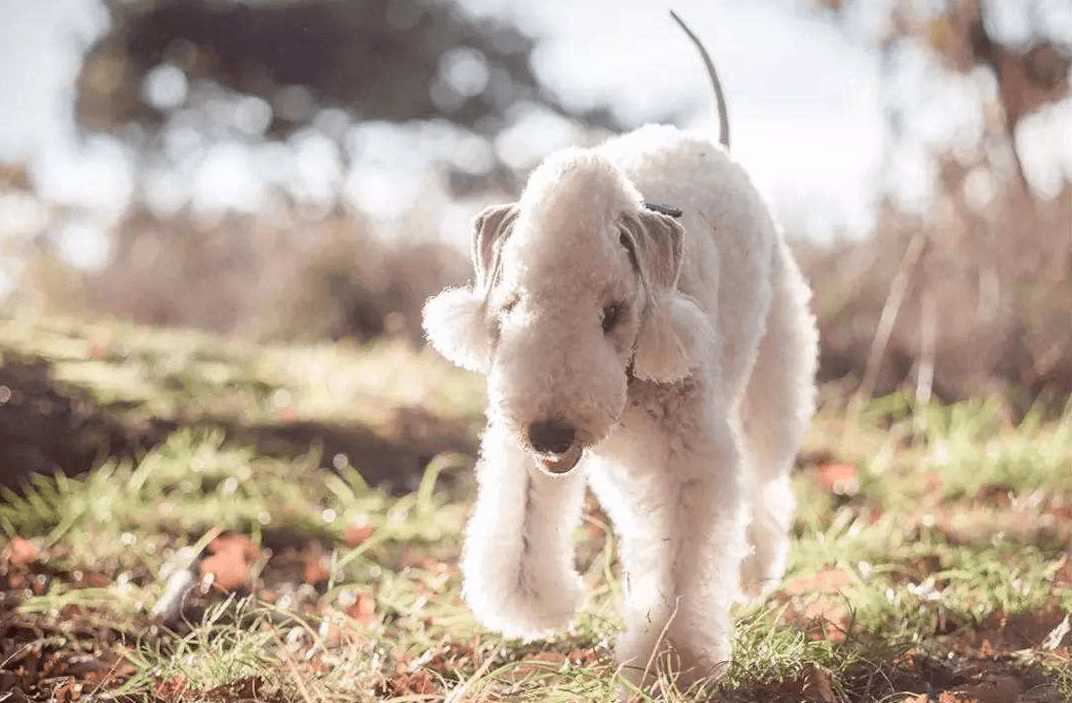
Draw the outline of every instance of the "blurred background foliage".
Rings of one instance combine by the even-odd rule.
[[[813,283],[823,342],[822,374],[827,378],[858,378],[865,395],[911,383],[919,400],[952,400],[983,393],[1002,393],[1021,411],[1038,398],[1058,408],[1066,402],[1072,386],[1072,195],[1067,177],[1050,198],[1033,190],[1025,175],[1018,130],[1022,119],[1068,96],[1072,36],[1051,36],[1037,18],[1042,3],[1025,2],[1020,8],[1032,19],[1030,37],[1018,44],[1003,44],[988,30],[987,15],[996,3],[958,0],[922,10],[905,1],[895,5],[879,47],[886,80],[895,81],[897,51],[911,45],[935,56],[943,70],[964,76],[982,71],[994,77],[995,90],[977,97],[984,102],[985,123],[976,142],[942,145],[937,148],[936,208],[922,216],[904,213],[884,199],[874,236],[870,239],[808,253],[805,266]],[[905,123],[914,118],[899,105],[888,107],[889,151],[900,149]],[[845,11],[846,2],[832,0],[821,3],[836,19]]]
[[[119,140],[135,171],[127,207],[98,228],[108,242],[97,266],[77,266],[62,255],[61,236],[87,217],[78,207],[42,201],[23,163],[4,164],[0,186],[6,204],[31,202],[45,214],[33,220],[31,236],[0,239],[15,302],[52,311],[210,329],[259,339],[403,337],[420,344],[419,311],[423,300],[441,286],[465,282],[470,270],[464,250],[437,234],[447,221],[463,228],[482,203],[513,198],[540,153],[542,132],[576,144],[596,143],[611,132],[635,127],[607,106],[571,109],[538,79],[530,65],[538,41],[507,21],[475,17],[451,2],[418,0],[160,0],[153,2],[107,0],[107,29],[86,48],[77,74],[74,114],[84,139],[100,134]],[[926,84],[903,91],[904,55],[923,55],[937,73],[972,78],[969,98],[981,104],[985,122],[978,135],[927,146],[937,164],[932,207],[923,213],[904,208],[892,192],[879,192],[873,231],[807,239],[788,231],[812,285],[822,336],[821,378],[862,397],[908,387],[921,399],[950,401],[980,394],[1001,394],[1021,413],[1037,401],[1060,408],[1072,389],[1072,185],[1064,174],[1058,188],[1039,189],[1025,176],[1022,120],[1068,98],[1072,38],[1032,20],[1027,35],[1007,40],[989,29],[996,2],[961,0],[891,2],[878,35],[864,38],[879,52],[886,132],[884,161],[893,162],[917,119],[913,102],[940,103],[945,97]],[[268,188],[256,207],[205,212],[176,194],[197,163],[234,156],[238,147],[252,147]],[[389,225],[363,210],[361,202],[383,203],[397,196],[374,175],[395,170],[396,142],[384,136],[389,123],[426,151],[444,187],[440,196],[422,180],[406,184]],[[854,33],[852,11],[861,0],[809,0],[800,9]],[[373,175],[358,183],[346,176],[357,156],[373,161]],[[1017,6],[1030,21],[1045,0],[1025,0]],[[225,177],[206,188],[227,188]],[[577,47],[580,68],[586,47]]]

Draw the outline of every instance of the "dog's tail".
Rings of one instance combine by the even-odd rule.
[[[726,103],[720,81],[713,63],[706,49],[701,41],[674,11],[670,9],[670,15],[684,31],[697,48],[704,63],[714,90],[719,116],[719,140],[728,151],[729,148],[730,136]]]

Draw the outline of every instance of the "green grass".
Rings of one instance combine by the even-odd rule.
[[[55,651],[110,651],[123,664],[101,691],[128,700],[290,700],[301,701],[444,700],[612,701],[621,685],[608,649],[619,626],[614,608],[621,592],[612,530],[591,503],[577,537],[578,561],[591,596],[571,633],[536,643],[505,641],[480,629],[461,600],[456,558],[472,495],[471,456],[445,450],[429,462],[411,491],[368,486],[357,470],[368,457],[328,457],[314,430],[291,439],[290,452],[268,452],[244,426],[349,428],[400,444],[410,440],[398,427],[398,408],[420,409],[475,436],[481,425],[481,382],[426,353],[416,354],[399,345],[263,347],[193,333],[10,318],[0,319],[0,347],[6,355],[46,360],[54,387],[128,428],[153,418],[169,421],[159,443],[126,455],[100,456],[90,471],[78,477],[40,477],[0,501],[0,547],[13,538],[29,538],[41,554],[25,573],[48,572],[48,580],[19,592],[16,614],[52,634]],[[835,701],[911,701],[941,668],[949,686],[967,685],[991,671],[1054,691],[1054,701],[1072,697],[1067,644],[1050,651],[1038,646],[1062,613],[1072,612],[1069,518],[1072,514],[1072,410],[1055,419],[1033,414],[1014,424],[995,401],[972,401],[948,407],[914,408],[902,395],[874,401],[856,418],[829,401],[815,422],[794,480],[799,503],[789,574],[767,601],[738,608],[735,661],[713,689],[726,701],[815,700],[824,683]],[[163,624],[149,614],[176,569],[182,570],[220,532],[247,535],[257,548],[244,586],[227,595],[202,582],[188,593],[183,619]],[[670,701],[708,701],[709,690],[666,693]],[[847,479],[831,485],[824,470],[841,463]],[[75,619],[88,627],[74,634],[61,625]],[[310,561],[327,576],[308,578]],[[984,639],[1004,658],[986,655]]]

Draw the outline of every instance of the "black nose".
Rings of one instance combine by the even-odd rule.
[[[572,427],[555,418],[532,423],[528,429],[530,443],[537,452],[552,454],[562,454],[571,448],[575,438],[575,432]]]

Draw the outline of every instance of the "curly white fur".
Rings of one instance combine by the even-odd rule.
[[[615,655],[635,681],[653,660],[688,682],[717,673],[731,655],[730,605],[741,593],[758,594],[781,577],[793,504],[787,476],[813,408],[817,337],[807,303],[809,292],[765,204],[745,173],[720,145],[703,136],[664,126],[648,126],[589,150],[568,150],[552,156],[533,172],[518,203],[489,209],[475,222],[473,251],[478,281],[470,288],[449,290],[427,303],[425,328],[435,348],[462,366],[488,374],[488,424],[477,469],[479,495],[467,531],[463,563],[465,597],[483,624],[508,636],[533,638],[567,626],[583,599],[583,587],[574,567],[571,534],[578,524],[586,483],[609,514],[620,536],[625,585],[624,630],[616,645]],[[572,432],[549,450],[533,425],[549,418]],[[681,209],[680,219],[646,209],[645,200]]]

